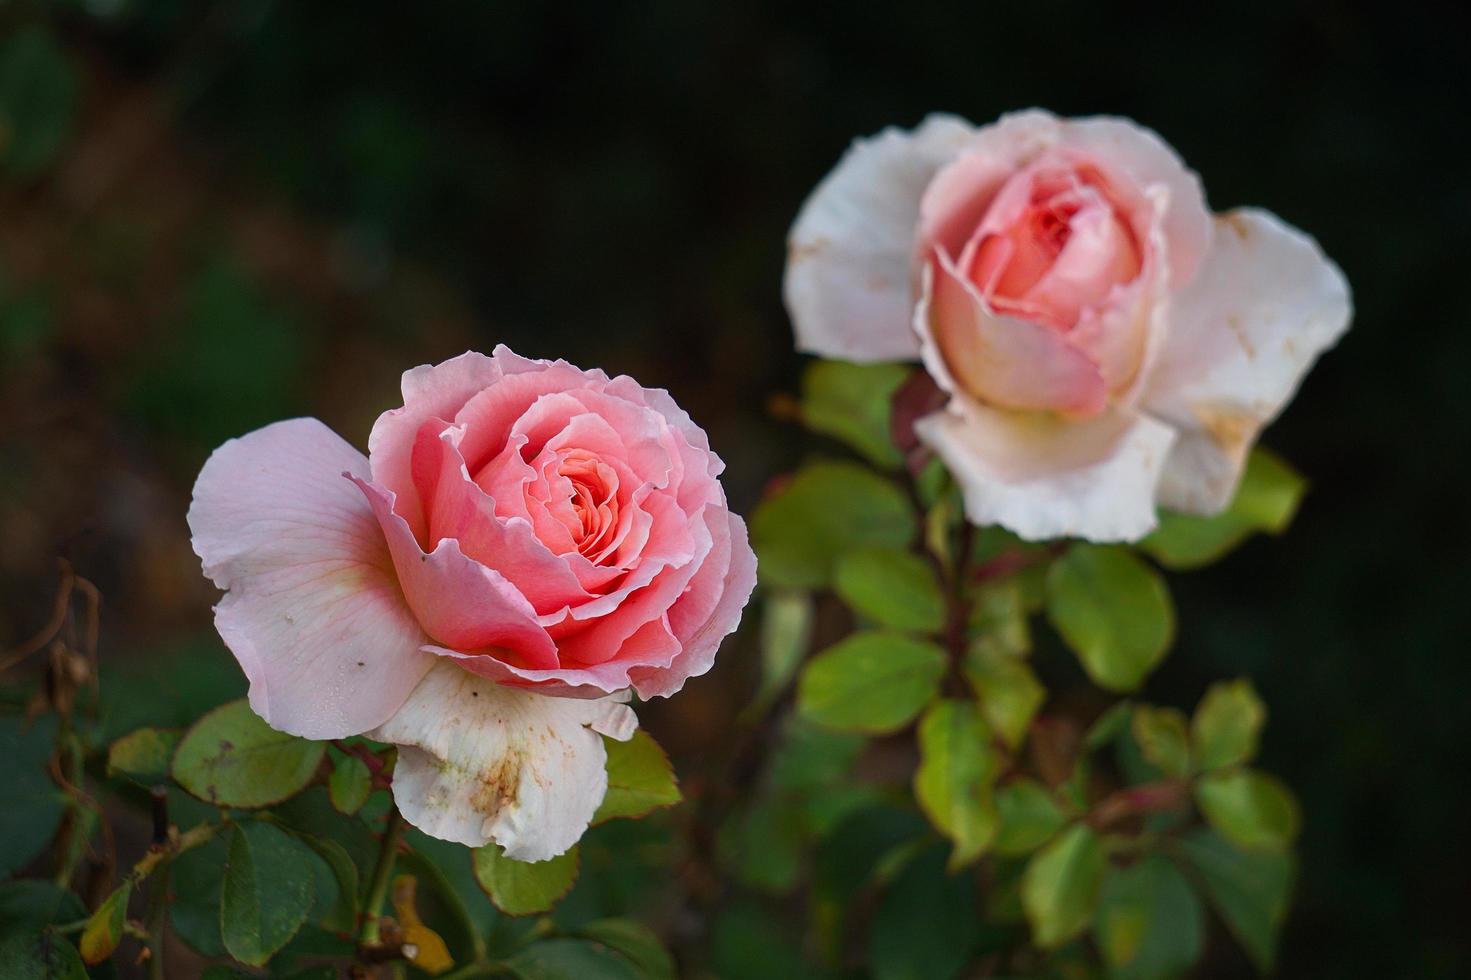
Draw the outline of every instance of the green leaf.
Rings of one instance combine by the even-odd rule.
[[[346,815],[355,814],[367,800],[372,790],[372,773],[366,763],[355,755],[345,754],[335,760],[328,781],[329,799],[334,809]]]
[[[818,462],[802,467],[783,490],[759,504],[751,522],[751,537],[760,559],[763,582],[770,587],[820,588],[829,584],[837,557],[851,549],[870,546],[902,548],[914,538],[916,527],[909,501],[896,485],[862,466],[848,463]]]
[[[38,26],[27,26],[12,31],[0,48],[0,162],[9,176],[31,177],[48,167],[73,130],[79,86],[75,71],[48,31]]]
[[[356,864],[343,846],[333,840],[293,831],[293,836],[316,853],[330,872],[333,891],[330,895],[331,900],[321,923],[330,930],[349,931],[354,927],[358,914],[359,874]],[[321,889],[315,889],[321,898]]]
[[[58,935],[46,927],[73,923],[87,915],[81,902],[75,895],[49,882],[37,880],[17,880],[0,883],[0,976],[8,980],[86,980],[87,973],[77,949],[67,937]]]
[[[93,913],[87,921],[79,942],[80,952],[84,961],[90,965],[100,964],[111,956],[120,942],[125,922],[128,903],[132,890],[132,881],[128,880],[112,892]]]
[[[776,701],[787,689],[809,647],[814,617],[814,606],[810,593],[798,590],[778,590],[766,596],[763,602],[760,629],[760,646],[762,662],[762,677],[759,690],[749,710],[753,719]]]
[[[1204,771],[1247,763],[1255,756],[1260,732],[1266,718],[1265,706],[1255,692],[1249,680],[1243,678],[1230,682],[1220,682],[1212,685],[1198,706],[1192,720],[1192,730],[1197,767]]]
[[[907,725],[936,695],[946,668],[946,653],[936,645],[892,632],[858,632],[815,656],[803,672],[798,686],[798,711],[802,717],[834,729],[879,734],[895,731]]]
[[[854,611],[882,626],[908,631],[932,633],[943,629],[946,617],[946,605],[933,563],[904,550],[891,548],[865,548],[848,552],[837,561],[834,574],[834,590]]]
[[[797,791],[810,791],[829,788],[845,779],[868,743],[862,735],[836,731],[809,723],[798,717],[790,717],[786,725],[783,740],[774,753],[770,765],[770,778],[774,786]]]
[[[955,843],[949,866],[954,869],[969,863],[985,852],[996,834],[998,819],[991,792],[999,767],[989,729],[975,705],[964,701],[940,700],[930,707],[919,724],[918,735],[920,761],[914,777],[914,790],[917,801],[936,828]]]
[[[113,742],[108,751],[107,768],[109,775],[122,774],[142,784],[152,785],[168,778],[173,755],[184,734],[180,730],[143,727]]]
[[[1073,824],[1035,854],[1028,863],[1022,881],[1021,894],[1024,911],[1031,926],[1034,943],[1043,948],[1055,948],[1075,937],[1086,928],[1094,914],[1106,866],[1104,850],[1096,835],[1085,824]]]
[[[87,980],[87,972],[77,948],[64,938],[47,931],[28,931],[7,929],[0,933],[0,975],[9,980]]]
[[[1084,748],[1091,752],[1097,751],[1117,741],[1119,737],[1130,729],[1134,704],[1130,701],[1124,700],[1115,703],[1095,720],[1084,735]]]
[[[564,854],[543,862],[524,862],[505,857],[499,845],[491,844],[472,850],[473,866],[477,882],[498,909],[509,915],[518,916],[547,912],[570,890],[578,875],[579,867],[579,848],[575,846]]]
[[[1064,826],[1066,818],[1051,792],[1039,782],[1029,777],[1019,777],[1004,784],[995,791],[995,800],[1000,824],[994,847],[997,853],[1004,855],[1020,855],[1029,853],[1044,844]]]
[[[577,930],[579,936],[602,944],[621,954],[632,962],[643,980],[675,980],[676,968],[673,958],[650,929],[635,920],[623,918],[609,918],[588,923]]]
[[[801,867],[803,836],[803,812],[794,800],[783,798],[759,800],[736,812],[721,829],[720,842],[723,861],[741,883],[752,888],[780,894],[790,891],[797,883]]]
[[[170,921],[176,934],[190,947],[206,957],[217,957],[225,955],[219,912],[224,869],[229,852],[229,836],[219,836],[205,844],[179,855],[171,865],[171,889],[173,896],[169,911]]]
[[[1196,781],[1195,802],[1211,825],[1227,839],[1245,849],[1281,849],[1291,844],[1299,832],[1301,819],[1297,803],[1287,789],[1275,778],[1250,768],[1210,772]]]
[[[43,850],[54,834],[65,807],[63,794],[48,776],[47,763],[55,744],[57,721],[53,715],[45,715],[30,723],[17,716],[0,717],[0,783],[3,787],[3,803],[0,807],[0,875],[7,875],[25,866]]]
[[[1098,943],[1113,980],[1171,980],[1182,975],[1200,956],[1204,934],[1203,912],[1198,899],[1181,873],[1165,858],[1154,854],[1127,868],[1111,868],[1101,892],[1095,927]]]
[[[983,716],[995,732],[1014,750],[1023,742],[1033,718],[1046,699],[1046,692],[1026,662],[998,651],[994,645],[977,642],[968,647],[963,672],[976,693]]]
[[[976,898],[974,878],[969,874],[947,874],[944,855],[936,849],[912,859],[887,889],[872,920],[868,933],[869,963],[875,980],[948,980],[958,975],[968,960],[976,939]]]
[[[903,461],[890,435],[891,400],[894,394],[909,374],[911,368],[902,364],[861,364],[832,360],[818,360],[809,364],[802,377],[802,419],[809,429],[836,439],[852,447],[879,466],[896,469]]]
[[[715,917],[711,942],[711,964],[715,975],[722,980],[815,980],[819,977],[800,956],[798,939],[790,934],[790,921],[780,921],[766,909],[750,902],[744,901],[724,907]]]
[[[1209,518],[1170,512],[1161,512],[1158,528],[1138,545],[1169,569],[1186,570],[1209,564],[1232,550],[1253,533],[1281,534],[1290,523],[1306,489],[1306,481],[1278,457],[1259,447],[1251,453],[1234,499],[1222,513]]]
[[[1189,773],[1191,766],[1191,749],[1185,716],[1175,708],[1158,708],[1141,704],[1133,712],[1131,730],[1144,758],[1167,776],[1182,778]]]
[[[203,716],[186,734],[177,749],[172,767],[175,780],[197,798],[215,804],[241,808],[258,808],[277,803],[300,792],[314,777],[325,752],[325,744],[302,739],[272,729],[253,712],[245,700],[228,703]]]
[[[236,825],[232,830],[220,897],[220,925],[224,947],[235,959],[252,966],[262,966],[291,939],[306,920],[312,908],[314,893],[312,868],[308,854],[289,834],[268,823],[252,821]]]
[[[556,938],[541,941],[524,948],[504,962],[513,975],[524,980],[641,980],[639,972],[630,959],[608,945],[584,939]]]
[[[1128,691],[1138,687],[1165,655],[1174,634],[1174,613],[1164,581],[1155,571],[1123,547],[1074,544],[1064,556],[1054,562],[1047,578],[1047,609],[1050,620],[1068,645],[1075,651],[1088,674],[1099,686],[1112,691]]]
[[[1029,613],[1022,583],[1015,575],[987,582],[970,591],[969,626],[971,635],[1000,651],[1012,656],[1025,656],[1031,649],[1031,639],[1028,621]]]
[[[1264,974],[1271,971],[1281,927],[1286,916],[1296,870],[1294,857],[1287,851],[1241,851],[1215,834],[1201,827],[1181,840],[1183,854],[1200,876],[1212,904],[1238,942]]]
[[[632,818],[642,817],[656,808],[676,805],[682,798],[670,761],[664,751],[644,729],[637,729],[631,739],[622,742],[604,737],[604,743],[607,753],[608,790],[593,819],[594,824],[621,817]]]

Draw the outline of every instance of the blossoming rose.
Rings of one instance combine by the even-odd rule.
[[[723,467],[702,432],[665,392],[559,362],[527,360],[499,346],[491,357],[471,353],[403,375],[404,406],[381,415],[371,432],[367,459],[315,419],[283,421],[222,445],[207,462],[196,483],[188,520],[207,575],[227,593],[216,608],[216,627],[247,675],[252,708],[277,729],[316,740],[367,733],[401,747],[392,789],[401,812],[427,834],[475,846],[496,840],[514,859],[541,860],[563,852],[579,838],[606,791],[605,752],[596,732],[627,740],[636,724],[625,692],[667,697],[710,667],[721,639],[734,629],[755,582],[755,562],[741,518],[729,512],[718,477]]]
[[[1155,134],[1119,118],[1063,120],[1034,109],[977,129],[955,117],[933,116],[911,133],[892,129],[854,146],[805,203],[791,232],[785,294],[802,350],[861,362],[919,357],[949,397],[948,408],[920,420],[915,431],[942,457],[964,488],[968,515],[979,524],[999,523],[1030,539],[1077,535],[1096,540],[1134,540],[1154,527],[1156,505],[1204,515],[1226,507],[1258,431],[1284,407],[1309,367],[1346,329],[1351,311],[1347,283],[1312,240],[1264,211],[1246,209],[1212,217],[1196,177]]]

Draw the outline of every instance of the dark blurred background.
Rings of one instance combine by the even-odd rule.
[[[1317,236],[1354,284],[1357,321],[1264,440],[1308,475],[1314,488],[1287,537],[1256,540],[1210,571],[1172,577],[1182,625],[1178,648],[1146,693],[1188,707],[1212,678],[1250,673],[1272,709],[1263,760],[1304,799],[1303,873],[1282,956],[1283,977],[1469,976],[1471,753],[1471,528],[1468,521],[1471,209],[1471,7],[1274,2],[1117,9],[1098,3],[952,4],[442,3],[89,0],[9,3],[0,11],[0,604],[0,648],[19,642],[47,617],[61,555],[104,592],[103,667],[165,686],[234,667],[208,628],[212,595],[189,548],[184,518],[192,478],[214,444],[282,416],[316,414],[359,447],[408,366],[502,343],[530,356],[561,356],[667,388],[711,432],[736,506],[748,511],[766,481],[809,451],[811,440],[766,413],[770,396],[793,388],[800,366],[779,297],[786,229],[802,199],[854,137],[947,109],[981,123],[1021,106],[1128,115],[1156,129],[1202,174],[1213,206],[1263,205]],[[748,639],[730,645],[715,672],[651,715],[651,725],[692,779],[720,744],[753,674]]]

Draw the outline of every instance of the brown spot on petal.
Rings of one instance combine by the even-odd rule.
[[[1248,361],[1253,361],[1256,357],[1256,350],[1249,338],[1239,316],[1235,314],[1229,314],[1226,319],[1226,326],[1232,333],[1241,347]]]
[[[1228,227],[1243,241],[1248,240],[1251,234],[1251,227],[1238,212],[1229,212],[1218,217],[1218,221]]]
[[[1242,455],[1259,428],[1259,419],[1254,415],[1235,407],[1222,407],[1210,405],[1196,405],[1193,410],[1203,429],[1216,444],[1229,455],[1236,456]]]
[[[508,752],[479,775],[479,784],[471,795],[470,803],[474,809],[488,817],[493,817],[507,807],[514,805],[518,797],[523,759],[518,753]]]
[[[816,257],[828,248],[830,241],[824,237],[820,237],[807,242],[800,243],[795,241],[790,241],[788,245],[788,264],[796,264]]]

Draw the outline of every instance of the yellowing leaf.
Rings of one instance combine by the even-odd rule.
[[[437,975],[454,967],[454,962],[443,939],[421,921],[416,908],[417,879],[411,875],[397,875],[393,882],[391,900],[403,939],[403,950],[405,957],[417,968],[432,975]]]

